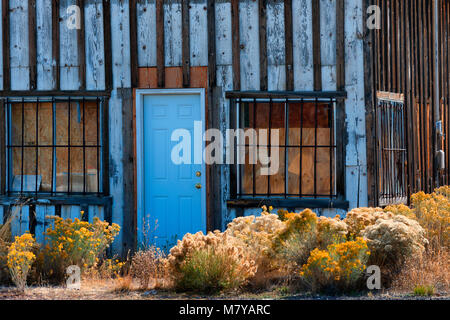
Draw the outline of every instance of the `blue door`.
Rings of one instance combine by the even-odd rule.
[[[205,232],[206,226],[205,199],[205,170],[203,164],[194,164],[194,132],[195,122],[202,121],[201,96],[197,94],[185,94],[181,95],[144,95],[143,118],[144,191],[144,217],[143,238],[145,243],[155,244],[161,248],[168,249],[187,233]],[[179,128],[190,132],[190,154],[192,159],[190,163],[175,164],[171,159],[172,149],[181,141],[171,141],[172,133]]]

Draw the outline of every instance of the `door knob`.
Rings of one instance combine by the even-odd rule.
[[[202,187],[203,186],[199,183],[194,186],[198,189],[201,189]]]
[[[197,177],[201,177],[201,172],[199,171],[197,171],[196,174]]]

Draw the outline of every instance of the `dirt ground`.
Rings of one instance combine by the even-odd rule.
[[[95,281],[83,282],[80,290],[74,290],[61,287],[28,287],[23,294],[10,287],[0,287],[0,300],[176,300],[180,299],[195,300],[223,300],[221,299],[238,300],[242,299],[251,300],[338,300],[404,300],[408,299],[427,300],[450,300],[450,293],[444,293],[438,294],[432,297],[416,297],[406,294],[388,292],[374,293],[370,293],[360,296],[338,297],[313,296],[309,295],[292,295],[287,293],[283,293],[278,290],[264,292],[257,294],[234,294],[211,296],[191,295],[159,290],[138,290],[136,284],[133,285],[132,290],[124,292],[118,292],[115,290],[117,286],[113,280],[104,281]]]

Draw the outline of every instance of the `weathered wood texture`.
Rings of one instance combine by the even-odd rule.
[[[230,124],[229,101],[225,96],[226,91],[235,90],[294,91],[333,90],[348,91],[347,102],[340,102],[336,110],[339,123],[339,143],[347,155],[336,164],[347,176],[339,184],[348,186],[346,193],[352,207],[366,204],[366,156],[364,113],[364,80],[363,41],[360,36],[363,32],[363,13],[362,0],[293,0],[289,1],[273,0],[256,1],[248,0],[191,0],[188,7],[179,0],[84,0],[82,32],[68,28],[67,22],[72,13],[67,7],[80,2],[76,0],[36,0],[36,59],[30,59],[29,14],[27,1],[10,0],[2,2],[2,75],[3,94],[11,94],[8,88],[32,95],[32,61],[36,60],[36,85],[38,90],[61,95],[68,92],[90,93],[104,90],[110,95],[107,118],[109,149],[108,161],[110,194],[114,199],[111,213],[112,221],[120,224],[129,223],[129,200],[125,194],[133,180],[130,174],[129,123],[130,102],[117,89],[125,89],[127,98],[130,88],[178,88],[183,86],[208,88],[208,124],[224,131]],[[210,193],[216,193],[221,206],[214,208],[221,212],[213,224],[223,226],[232,218],[226,204],[229,194],[229,167],[223,166],[216,177],[219,181],[211,184]],[[121,234],[114,247],[126,242]]]
[[[449,0],[428,1],[424,0],[399,1],[376,0],[367,4],[377,4],[382,9],[381,22],[382,29],[373,31],[373,73],[366,75],[366,81],[373,76],[372,110],[376,109],[376,94],[381,91],[404,95],[406,111],[405,118],[407,157],[408,187],[409,194],[421,191],[432,192],[436,187],[450,183],[450,145],[447,133],[450,129],[449,106],[448,34],[449,30],[448,16]],[[436,153],[439,149],[445,151],[444,169],[438,168],[435,159]],[[369,176],[376,177],[384,173],[374,165],[370,167]],[[367,150],[369,156],[376,159],[379,150],[373,147]],[[441,136],[435,126],[438,121],[442,121],[442,134]],[[376,146],[375,135],[373,134],[367,139],[372,139],[370,146]],[[375,185],[376,196],[380,187],[375,178],[372,178]],[[373,114],[373,124],[378,120]],[[434,13],[436,3],[437,14]]]

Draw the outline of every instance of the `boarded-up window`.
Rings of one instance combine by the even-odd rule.
[[[8,159],[8,191],[14,193],[86,194],[102,192],[101,183],[101,155],[102,151],[101,136],[101,121],[102,103],[101,99],[73,98],[41,99],[31,100],[19,100],[8,101],[8,143],[7,147]]]
[[[238,116],[238,128],[243,129],[245,136],[243,140],[238,139],[237,148],[245,148],[245,163],[237,164],[237,197],[245,197],[326,198],[331,199],[337,198],[335,180],[336,154],[334,116],[335,104],[334,100],[309,100],[305,99],[295,100],[266,99],[244,100],[235,100]],[[278,152],[278,170],[269,174],[262,174],[262,169],[268,166],[260,161],[252,161],[252,154],[260,153],[261,147],[267,147],[268,153]],[[268,133],[278,129],[278,139],[274,141],[275,136]],[[267,131],[267,139],[265,133],[261,134],[261,129]],[[255,135],[253,141],[250,137],[252,131]]]

